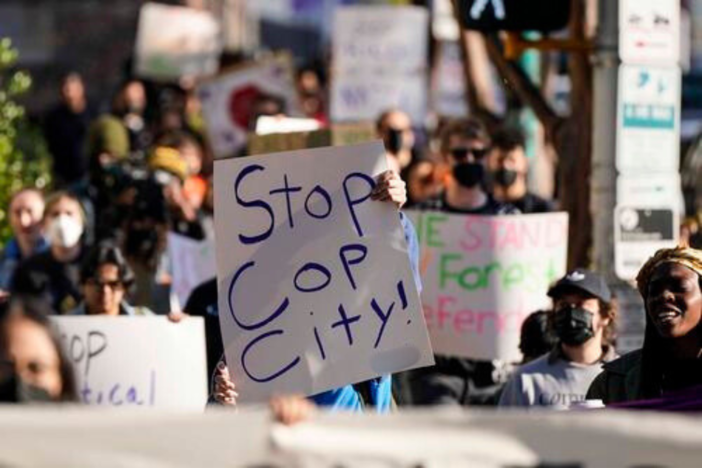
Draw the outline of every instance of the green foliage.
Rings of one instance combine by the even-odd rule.
[[[22,95],[29,91],[32,81],[29,74],[15,68],[19,53],[13,48],[10,39],[0,39],[0,244],[4,245],[11,235],[9,223],[8,203],[12,194],[23,187],[36,187],[45,190],[51,183],[51,159],[40,129],[30,123],[26,117],[24,107],[16,100]]]

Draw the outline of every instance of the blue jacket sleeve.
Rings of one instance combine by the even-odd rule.
[[[401,212],[400,214],[401,223],[407,245],[409,259],[415,282],[418,291],[421,293],[422,286],[419,268],[419,244],[416,231],[410,219]]]

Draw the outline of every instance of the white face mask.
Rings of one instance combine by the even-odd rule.
[[[83,232],[83,227],[82,223],[67,215],[63,214],[55,218],[51,223],[48,230],[49,238],[51,243],[65,248],[69,248],[73,247],[78,243]]]

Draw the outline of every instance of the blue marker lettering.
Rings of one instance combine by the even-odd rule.
[[[305,210],[308,215],[317,219],[324,219],[329,216],[332,210],[332,201],[330,196],[326,190],[322,187],[320,185],[316,185],[310,192],[306,198],[305,203]],[[318,193],[321,197],[326,203],[326,211],[322,214],[313,212],[310,207],[310,199],[314,193]]]
[[[395,302],[391,303],[390,307],[388,309],[387,313],[384,313],[381,307],[380,307],[375,299],[372,299],[371,306],[376,314],[380,319],[382,323],[377,337],[373,348],[377,348],[384,332],[385,327],[389,319],[395,304]]]
[[[294,280],[294,285],[297,290],[305,293],[318,291],[326,287],[330,283],[331,279],[331,272],[327,268],[320,264],[310,262],[301,267],[295,275]],[[322,284],[316,286],[304,287],[299,284],[299,277],[310,270],[314,270],[319,272],[326,277]]]
[[[363,231],[356,214],[354,206],[362,203],[370,198],[372,191],[375,186],[375,181],[367,175],[362,173],[351,173],[344,178],[343,185],[345,199],[357,233],[361,237],[363,237]],[[368,192],[360,198],[356,199],[352,199],[349,192],[348,183],[354,179],[360,179],[364,181],[368,184],[369,188]]]
[[[300,356],[297,357],[287,365],[278,371],[266,377],[256,377],[250,372],[246,363],[246,357],[251,348],[259,342],[271,336],[284,334],[283,330],[272,330],[274,331],[267,332],[257,337],[245,346],[241,355],[241,364],[244,371],[250,379],[256,382],[263,383],[271,381],[284,374],[300,363]]]
[[[289,223],[290,229],[294,228],[294,223],[292,210],[291,205],[290,193],[300,192],[303,188],[299,186],[291,187],[290,188],[287,174],[284,175],[284,187],[282,188],[271,190],[269,193],[272,195],[279,193],[285,194],[286,204],[288,216]]]
[[[353,337],[350,325],[360,320],[361,316],[357,315],[352,317],[348,317],[344,308],[343,305],[339,305],[338,311],[342,319],[335,323],[330,327],[333,329],[342,326],[344,327],[349,344],[349,345],[353,345]]]
[[[356,265],[362,262],[365,258],[367,254],[367,248],[361,244],[349,244],[351,245],[346,245],[341,248],[339,253],[343,267],[354,291],[357,289],[355,281],[350,269],[350,265]],[[361,254],[353,258],[348,259],[347,252],[357,251]]]
[[[238,236],[240,241],[244,244],[254,244],[265,240],[272,234],[275,223],[275,218],[273,210],[269,204],[260,199],[251,201],[242,200],[239,194],[239,187],[244,178],[250,174],[257,171],[265,171],[264,167],[257,164],[251,164],[253,165],[246,166],[239,174],[236,179],[234,187],[236,201],[242,206],[247,207],[255,207],[263,209],[269,214],[270,222],[268,229],[263,233],[253,236],[246,236],[242,234]]]
[[[274,320],[286,310],[289,304],[289,299],[285,298],[281,304],[272,315],[257,323],[251,324],[245,324],[239,320],[234,310],[233,302],[233,292],[237,281],[244,271],[254,266],[256,262],[250,261],[243,265],[235,274],[231,281],[228,293],[228,305],[230,313],[232,317],[239,327],[245,330],[255,330],[264,326]]]

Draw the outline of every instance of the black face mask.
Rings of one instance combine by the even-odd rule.
[[[555,312],[554,321],[554,330],[561,342],[567,345],[576,346],[583,344],[595,335],[592,322],[593,314],[584,308],[578,307],[563,307]]]
[[[403,147],[403,131],[391,128],[387,130],[387,135],[385,141],[387,151],[393,154],[397,154]]]
[[[510,169],[501,169],[493,173],[493,178],[496,183],[501,186],[505,187],[509,187],[513,185],[516,181],[518,176],[518,172]]]
[[[0,403],[23,403],[46,402],[52,401],[51,397],[47,391],[41,388],[28,384],[21,379],[14,372],[10,375],[6,376],[4,380],[0,383]]]
[[[471,163],[462,163],[456,164],[453,168],[453,176],[459,184],[467,188],[473,188],[483,183],[485,175],[485,170],[483,164],[470,162]]]
[[[153,260],[157,252],[158,240],[158,234],[155,228],[150,229],[131,229],[127,232],[127,236],[125,246],[125,253],[129,256],[145,261]]]

